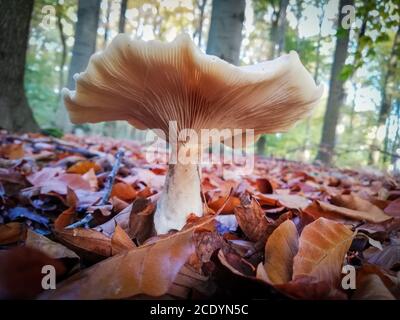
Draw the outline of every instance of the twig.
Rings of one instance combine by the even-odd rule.
[[[113,165],[112,169],[110,173],[107,177],[105,183],[104,192],[103,196],[98,205],[101,206],[105,205],[108,202],[117,173],[121,164],[122,158],[125,152],[123,148],[120,148],[115,156],[115,161]],[[89,223],[93,220],[93,216],[90,212],[82,219],[66,227],[65,229],[72,229],[84,226],[87,227]]]

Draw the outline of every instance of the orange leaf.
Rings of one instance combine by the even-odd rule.
[[[117,224],[115,228],[115,231],[113,235],[111,240],[112,250],[112,255],[114,255],[124,251],[128,251],[128,250],[136,248],[136,246],[131,239],[127,233]]]
[[[264,267],[269,279],[272,284],[279,284],[289,282],[292,278],[293,260],[298,250],[298,235],[295,224],[291,220],[287,220],[277,227],[269,237],[265,247],[265,260]]]
[[[56,230],[55,234],[60,241],[61,242],[72,250],[78,253],[85,255],[87,254],[91,257],[95,255],[103,257],[107,257],[111,256],[111,239],[106,236],[100,232],[93,229],[75,228],[77,229],[68,229]]]
[[[6,158],[12,160],[14,160],[19,159],[24,157],[24,145],[21,143],[17,143],[19,144],[6,144],[0,147],[0,157]]]
[[[264,204],[277,207],[285,207],[291,209],[302,209],[308,206],[309,202],[306,198],[298,195],[284,194],[267,194],[269,195],[261,194],[255,194],[254,196],[258,199],[259,199],[261,205],[265,205]]]
[[[263,210],[255,199],[251,199],[250,204],[244,204],[235,208],[234,211],[239,225],[245,234],[251,241],[256,242],[264,237],[267,232],[270,225],[272,225],[268,221]]]
[[[209,223],[213,218],[212,216],[201,224],[161,239],[154,243],[151,243],[114,256],[103,261],[73,276],[64,282],[57,286],[57,290],[50,290],[42,294],[39,299],[118,299],[132,297],[136,295],[143,294],[158,297],[163,295],[168,292],[177,275],[185,263],[194,252],[193,232],[203,224]]]
[[[363,220],[374,223],[380,223],[391,219],[393,218],[385,214],[382,210],[368,202],[371,206],[369,211],[362,211],[350,209],[345,207],[341,207],[328,203],[320,201],[315,201],[303,210],[315,219],[322,217],[334,220],[339,219]],[[359,199],[365,201],[367,200]]]
[[[80,161],[68,168],[67,173],[81,174],[82,175],[86,173],[90,170],[92,169],[96,172],[100,171],[101,170],[100,166],[96,163],[92,161],[88,160],[83,160],[85,161]]]
[[[235,207],[237,207],[241,204],[239,198],[231,196],[228,200],[228,201],[224,207],[221,212],[223,214],[228,214],[233,213]],[[216,212],[223,206],[226,200],[226,197],[221,196],[216,200],[207,205]]]
[[[122,182],[121,182],[114,184],[114,185],[112,189],[111,196],[115,196],[124,201],[128,201],[129,202],[135,199],[137,194],[136,190],[130,185]]]
[[[57,218],[54,223],[54,226],[55,230],[62,230],[67,226],[73,223],[76,216],[75,207],[70,207],[61,213]]]
[[[13,243],[24,240],[26,235],[26,228],[24,224],[16,222],[11,222],[11,223],[0,225],[0,245],[12,244]]]
[[[342,266],[344,258],[351,244],[354,233],[342,224],[323,218],[321,218],[311,223],[304,228],[299,241],[299,250],[294,259],[293,270],[293,280],[304,276],[314,278],[319,282],[325,282],[331,286],[336,287],[340,279]]]

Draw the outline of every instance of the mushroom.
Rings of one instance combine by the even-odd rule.
[[[287,131],[298,119],[308,116],[322,94],[322,86],[317,86],[311,76],[302,64],[296,52],[291,52],[276,59],[254,65],[237,67],[214,56],[204,54],[194,45],[189,36],[183,34],[170,42],[132,40],[128,35],[119,34],[104,51],[93,55],[90,60],[86,71],[75,76],[76,84],[76,91],[63,90],[64,101],[72,123],[94,123],[104,121],[125,120],[139,129],[161,129],[167,141],[172,141],[169,131],[170,122],[175,122],[178,133],[185,128],[197,133],[204,129],[254,129],[255,135]],[[170,165],[162,193],[158,201],[154,221],[157,233],[165,233],[172,229],[182,229],[189,214],[202,215],[201,182],[199,165],[195,163],[184,163],[178,162]],[[189,138],[176,144],[178,154],[183,150],[201,154],[202,144],[189,142],[193,140],[189,133]]]

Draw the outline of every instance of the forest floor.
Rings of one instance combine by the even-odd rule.
[[[164,298],[205,299],[213,297],[279,299],[396,299],[400,298],[400,183],[390,176],[366,171],[344,170],[274,159],[257,159],[252,174],[241,176],[242,168],[234,165],[203,167],[202,182],[203,198],[206,204],[204,217],[189,216],[186,226],[181,230],[158,236],[154,233],[153,218],[158,195],[164,183],[167,165],[147,162],[140,144],[103,138],[80,138],[70,135],[62,140],[39,135],[16,136],[1,132],[0,138],[0,298],[79,299],[109,299],[159,297]],[[51,279],[44,280],[44,265],[54,266],[57,277],[56,290],[43,290],[43,281],[51,287]],[[65,228],[89,214],[93,217],[89,228]]]

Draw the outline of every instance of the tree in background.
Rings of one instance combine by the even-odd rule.
[[[328,165],[332,160],[335,145],[336,133],[336,127],[338,123],[340,110],[344,97],[344,82],[341,75],[348,54],[349,36],[350,31],[349,28],[343,28],[342,23],[346,13],[342,12],[342,8],[347,5],[354,5],[354,0],[340,0],[339,4],[338,27],[336,44],[331,71],[328,100],[324,120],[320,145],[317,156],[317,159]]]
[[[0,118],[0,127],[15,132],[20,132],[37,131],[39,128],[34,118],[26,97],[24,89],[24,76],[30,24],[33,7],[33,0],[2,0],[0,3],[0,33],[1,37],[0,46],[0,79],[1,83],[0,88],[0,110],[2,115]]]
[[[212,13],[211,20],[206,53],[217,56],[233,64],[238,65],[239,61],[240,48],[242,40],[242,31],[244,19],[245,5],[245,0],[241,0],[235,1],[234,6],[231,0],[213,0],[212,5]]]
[[[70,89],[74,89],[75,83],[73,76],[77,73],[84,71],[87,65],[91,55],[95,52],[96,45],[97,31],[99,19],[100,5],[101,0],[79,0],[78,7],[78,18],[75,30],[75,38],[68,75],[67,86]],[[57,116],[57,125],[66,132],[71,131],[71,124],[68,118],[66,110],[63,104],[60,105]]]
[[[287,25],[286,17],[286,13],[289,2],[288,0],[271,1],[265,0],[254,0],[254,6],[255,14],[258,19],[264,19],[266,13],[271,6],[273,11],[270,24],[269,41],[270,46],[269,50],[269,54],[268,58],[273,59],[281,54],[285,49],[286,23]],[[261,155],[265,155],[266,151],[267,139],[267,135],[262,135],[257,142],[256,149],[257,154]]]
[[[126,12],[128,4],[128,0],[121,0],[120,9],[119,21],[118,30],[119,33],[123,33],[125,32],[126,22]]]

